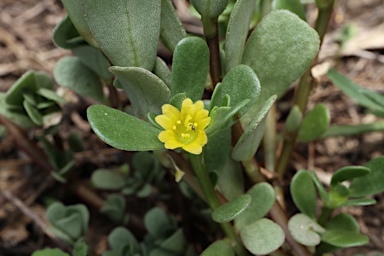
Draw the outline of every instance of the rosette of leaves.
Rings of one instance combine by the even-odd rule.
[[[127,166],[123,166],[113,171],[102,169],[96,170],[92,175],[91,179],[94,186],[101,189],[110,190],[120,190],[125,195],[134,195],[141,198],[149,196],[152,191],[153,186],[159,186],[165,174],[159,162],[152,153],[146,152],[139,152],[134,154],[132,161],[134,171],[130,172]]]
[[[60,104],[65,103],[64,99],[57,95],[54,90],[54,84],[51,78],[44,73],[32,71],[28,71],[14,83],[10,89],[4,94],[0,94],[0,113],[23,128],[27,129],[36,126],[50,126],[58,123],[61,119],[61,111]]]
[[[74,244],[76,241],[84,236],[88,228],[89,216],[89,212],[85,205],[81,204],[66,206],[59,202],[55,202],[48,207],[46,214],[48,219],[52,225],[48,228],[58,237],[63,240],[69,243]]]
[[[377,202],[373,199],[366,196],[382,192],[384,189],[380,178],[383,177],[384,170],[383,165],[383,158],[379,157],[370,161],[364,166],[350,166],[344,167],[334,172],[331,179],[329,191],[327,191],[321,183],[314,172],[310,172],[303,170],[299,171],[294,177],[291,184],[291,194],[294,202],[301,213],[294,215],[289,221],[288,226],[291,233],[295,240],[302,244],[309,246],[318,246],[319,253],[326,253],[344,248],[363,245],[369,242],[368,237],[360,233],[357,221],[350,214],[339,214],[330,218],[333,211],[342,207],[371,205]],[[317,212],[317,193],[323,202],[320,216]],[[345,185],[348,180],[350,185]]]

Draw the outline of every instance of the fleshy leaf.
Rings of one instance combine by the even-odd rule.
[[[289,230],[295,240],[300,243],[307,246],[315,246],[321,243],[321,239],[320,234],[325,232],[325,229],[312,219],[304,214],[296,214],[289,220],[288,225]]]
[[[303,120],[299,131],[298,140],[302,142],[309,142],[321,137],[321,136],[327,129],[329,125],[330,121],[330,114],[328,108],[322,103],[318,104],[306,114]]]
[[[245,65],[238,65],[229,71],[229,72],[224,78],[221,84],[217,85],[215,89],[215,92],[212,97],[211,105],[211,109],[216,106],[220,107],[225,95],[229,94],[230,99],[230,106],[234,106],[239,103],[246,99],[250,99],[250,104],[255,101],[260,94],[260,84],[258,79],[254,71],[249,67]],[[239,114],[242,115],[249,109],[248,105],[240,110]]]
[[[291,109],[289,114],[287,118],[285,123],[286,129],[289,132],[293,132],[298,130],[302,121],[303,116],[297,105],[294,105]]]
[[[232,248],[229,244],[222,240],[217,240],[219,241],[216,241],[210,245],[202,252],[201,256],[219,256],[217,255],[224,256],[235,256],[235,254]]]
[[[371,160],[371,161],[364,165],[372,171],[364,176],[353,179],[349,188],[350,189],[350,193],[352,197],[366,196],[375,194],[380,193],[384,191],[384,157],[382,156]]]
[[[158,43],[160,32],[161,1],[155,0],[129,0],[131,1],[119,0],[112,1],[106,0],[98,0],[96,4],[94,0],[80,0],[82,10],[83,14],[99,48],[104,52],[113,65],[125,67],[140,67],[148,70],[152,70],[156,59]]]
[[[95,73],[103,80],[109,83],[112,81],[113,76],[108,70],[109,66],[110,68],[110,63],[102,53],[101,51],[93,47],[87,45],[85,46],[80,46],[73,49],[74,54],[78,56],[81,62]]]
[[[161,26],[160,35],[160,39],[164,46],[173,52],[178,42],[186,36],[186,32],[183,26],[176,13],[171,0],[161,0],[161,21],[160,28]]]
[[[302,20],[306,21],[305,9],[303,5],[300,2],[300,0],[274,0],[272,4],[273,4],[273,9],[276,10],[281,9],[285,9],[290,11],[294,13],[299,16]]]
[[[92,98],[100,102],[105,102],[105,98],[103,93],[102,86],[101,82],[97,74],[84,65],[78,57],[68,56],[61,59],[56,64],[53,71],[55,79],[60,86],[66,87],[78,93],[83,96]]]
[[[207,18],[217,18],[226,8],[229,2],[229,0],[192,0],[191,2],[192,4],[199,13],[201,15]]]
[[[251,196],[246,194],[239,196],[225,204],[220,206],[212,212],[212,219],[217,222],[220,223],[224,223],[232,221],[235,218],[248,207],[251,201]]]
[[[207,44],[203,39],[196,37],[188,37],[181,40],[176,46],[173,57],[172,76],[172,83],[171,90],[173,95],[185,92],[188,98],[190,98],[194,101],[200,100],[202,96],[205,86],[209,69],[209,50]]]
[[[375,204],[377,201],[375,199],[369,198],[359,198],[357,199],[351,199],[346,201],[339,206],[342,207],[359,206],[366,206]]]
[[[348,166],[340,169],[335,172],[332,176],[330,185],[333,186],[344,181],[349,180],[363,176],[368,174],[371,172],[369,168],[362,166]]]
[[[226,40],[224,49],[225,51],[225,67],[227,73],[234,67],[241,63],[245,42],[248,35],[250,23],[254,12],[255,8],[256,1],[252,0],[239,0],[234,4],[228,24],[226,34]]]
[[[365,235],[348,231],[342,230],[327,230],[322,236],[322,241],[327,243],[331,245],[343,248],[349,247],[360,246],[367,244],[369,242],[369,238]]]
[[[63,0],[62,1],[62,2],[66,9],[70,18],[70,19],[78,32],[88,43],[89,44],[97,48],[98,48],[98,46],[91,32],[86,20],[86,17],[82,11],[81,4],[82,6],[81,1]]]
[[[277,249],[283,244],[285,237],[284,231],[282,230],[280,226],[268,219],[264,218],[253,223],[243,227],[240,231],[240,237],[243,242],[245,247],[252,253],[258,255],[265,255],[271,253]]]
[[[123,176],[105,169],[98,169],[93,172],[91,178],[92,184],[99,189],[114,190],[122,188],[125,184],[125,181]]]
[[[40,250],[34,252],[32,255],[33,256],[70,256],[70,255],[57,248],[48,248]]]
[[[161,143],[157,137],[160,131],[152,125],[118,110],[102,105],[93,105],[87,109],[88,120],[92,128],[101,139],[108,144],[119,149],[131,151],[146,151],[164,148],[163,143]]]
[[[145,69],[136,67],[120,67],[113,66],[109,70],[117,76],[131,103],[135,115],[139,117],[146,117],[147,113],[150,112],[157,114],[161,114],[161,107],[165,104],[169,102],[171,94],[168,88],[164,82],[152,73]]]
[[[317,198],[315,187],[310,176],[307,171],[301,170],[296,173],[292,180],[290,187],[291,194],[294,202],[297,207],[300,211],[302,213],[312,218],[316,218],[316,214]]]
[[[274,95],[268,99],[263,107],[257,115],[253,119],[237,142],[233,149],[232,154],[232,158],[239,161],[244,161],[248,160],[252,158],[256,152],[259,146],[264,133],[266,118],[269,111],[272,107],[278,96]]]
[[[56,46],[66,49],[71,49],[80,45],[83,45],[87,43],[84,40],[77,31],[75,27],[68,16],[65,16],[54,29],[53,34],[53,41]]]
[[[253,186],[252,188],[247,191],[247,194],[251,196],[252,200],[250,204],[247,209],[237,216],[235,220],[235,226],[239,231],[243,227],[247,227],[267,214],[272,207],[275,201],[275,192],[272,186],[269,183],[263,182]]]
[[[153,71],[153,73],[157,76],[167,85],[170,90],[171,88],[172,78],[172,74],[170,70],[167,65],[161,58],[157,57]]]
[[[247,124],[253,116],[255,112],[258,112],[268,98],[275,94],[279,96],[283,95],[290,85],[304,73],[309,67],[311,62],[318,52],[320,43],[318,35],[310,26],[296,15],[286,10],[276,10],[265,16],[252,33],[247,42],[243,55],[242,63],[250,66],[256,73],[260,81],[262,88],[259,99],[252,107],[253,109],[242,121]]]

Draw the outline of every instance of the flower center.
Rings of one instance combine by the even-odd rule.
[[[179,141],[184,144],[188,144],[196,139],[197,133],[197,128],[198,124],[192,120],[192,116],[188,115],[185,118],[184,122],[181,121],[183,120],[177,120],[176,124],[172,127],[177,136]]]

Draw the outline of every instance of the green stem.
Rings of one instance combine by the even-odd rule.
[[[220,205],[219,200],[214,190],[214,188],[208,173],[204,164],[202,154],[198,155],[188,154],[191,163],[204,194],[207,202],[210,207],[213,210],[217,209]],[[239,256],[246,256],[250,255],[245,249],[239,238],[236,233],[233,227],[230,223],[221,223],[221,227],[226,235],[226,236],[230,238],[234,244],[234,249]]]
[[[328,207],[324,207],[323,206],[322,211],[319,217],[318,222],[321,226],[324,226],[326,224],[330,217],[333,211],[333,209]]]
[[[275,170],[276,152],[276,140],[277,142],[276,135],[276,105],[274,104],[270,110],[267,116],[266,121],[266,126],[269,129],[265,129],[264,138],[263,136],[263,141],[265,165],[266,169],[272,172],[276,171]]]
[[[301,78],[298,85],[293,103],[292,105],[297,105],[299,109],[303,114],[305,111],[310,93],[316,82],[311,75],[311,68],[309,68]],[[285,131],[282,151],[277,165],[276,171],[281,179],[284,175],[292,152],[294,148],[298,134],[299,128],[298,131],[290,132]],[[320,47],[324,38],[328,25],[328,24],[333,12],[334,0],[331,0],[327,6],[323,8],[319,8],[319,12],[317,20],[316,19],[315,29],[318,33],[320,38]],[[317,64],[318,60],[318,56],[317,55],[312,63],[311,67]]]

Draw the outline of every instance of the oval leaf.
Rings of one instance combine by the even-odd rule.
[[[292,180],[290,187],[291,194],[294,202],[297,208],[303,213],[312,218],[316,218],[317,197],[316,193],[315,186],[312,181],[312,179],[308,172],[304,170],[300,170],[300,171],[296,173]]]
[[[192,5],[193,5],[198,12],[203,16],[207,18],[216,18],[224,11],[227,6],[229,2],[229,0],[191,0]]]
[[[77,31],[75,27],[68,16],[65,16],[54,29],[53,31],[53,35],[52,39],[55,45],[62,48],[67,49],[71,49],[77,46],[82,45],[87,43],[84,40]]]
[[[100,102],[104,102],[105,98],[103,93],[102,84],[97,74],[84,65],[78,57],[68,56],[61,59],[56,64],[53,71],[55,80],[57,81],[57,83],[74,91],[85,97],[90,97]]]
[[[357,233],[359,232],[359,225],[358,223],[352,215],[345,213],[340,213],[332,218],[326,225],[325,228],[328,230],[342,230]]]
[[[347,166],[337,170],[332,176],[330,185],[333,186],[344,181],[349,180],[366,175],[370,173],[370,169],[366,167],[362,166]]]
[[[351,196],[353,197],[373,195],[373,194],[380,193],[384,191],[384,157],[382,156],[371,160],[371,161],[364,165],[372,171],[364,176],[353,179],[349,188]]]
[[[164,147],[157,137],[160,131],[152,125],[118,110],[102,105],[93,105],[87,109],[88,120],[93,130],[103,141],[112,146],[119,149],[131,151],[146,151],[160,149]]]
[[[318,52],[320,40],[317,33],[305,22],[296,15],[286,10],[276,10],[265,16],[252,33],[247,42],[243,55],[242,63],[248,65],[254,70],[258,77],[262,86],[261,94],[258,101],[252,107],[254,111],[250,111],[249,116],[244,119],[244,123],[249,123],[254,114],[258,112],[268,98],[275,94],[281,96],[295,80],[299,78],[309,67],[311,62]]]
[[[131,1],[119,0],[112,1],[106,0],[98,0],[97,3],[93,0],[81,0],[81,6],[88,25],[99,47],[106,55],[113,65],[125,67],[141,67],[148,70],[152,70],[156,59],[158,42],[160,30],[161,1],[157,0],[129,0]]]
[[[210,245],[202,252],[201,256],[219,256],[217,255],[224,256],[235,256],[235,254],[231,246],[226,242],[222,240],[217,240],[219,241],[216,241]]]
[[[212,215],[212,219],[217,222],[220,223],[224,223],[229,222],[231,221],[248,207],[251,201],[251,196],[246,194],[242,195],[241,195],[234,199],[223,205],[222,205],[213,211]]]
[[[160,35],[160,39],[166,48],[173,52],[178,42],[186,36],[186,32],[183,26],[176,13],[171,0],[161,0],[161,21],[160,28],[161,26]]]
[[[221,84],[217,85],[211,101],[211,109],[216,106],[221,106],[223,101],[224,97],[228,94],[230,98],[230,106],[234,106],[246,99],[250,99],[250,104],[256,100],[260,93],[260,84],[258,79],[256,75],[252,69],[245,65],[240,65],[233,68],[224,78]],[[245,107],[240,110],[239,114],[242,115],[249,109],[249,107]]]
[[[327,243],[331,245],[343,248],[349,247],[360,246],[367,244],[369,242],[369,238],[367,236],[357,233],[353,233],[349,231],[341,230],[327,230],[322,236],[322,241]]]
[[[289,220],[288,224],[288,228],[294,239],[298,242],[304,245],[309,246],[315,246],[321,243],[321,239],[320,234],[325,232],[325,229],[316,222],[304,214],[296,214]]]
[[[274,95],[268,99],[263,107],[260,111],[254,118],[248,126],[237,142],[233,149],[232,154],[232,158],[239,161],[244,161],[249,160],[253,157],[257,150],[264,134],[265,124],[267,115],[269,111],[272,107],[278,96]]]
[[[231,12],[231,15],[228,24],[226,34],[226,39],[224,48],[225,52],[225,57],[226,69],[227,73],[234,67],[241,63],[245,42],[248,35],[250,23],[256,6],[256,1],[252,0],[237,0]]]
[[[309,142],[321,137],[321,136],[327,129],[329,125],[330,121],[330,116],[328,108],[323,104],[318,104],[306,114],[301,125],[298,137],[298,140],[302,142]]]
[[[207,44],[203,39],[196,37],[189,37],[181,40],[177,45],[174,52],[172,71],[172,95],[174,95],[185,92],[188,98],[190,98],[194,101],[200,100],[202,96],[205,86],[209,69],[209,50]]]
[[[252,188],[247,191],[247,194],[251,196],[252,200],[248,208],[243,211],[240,215],[236,217],[235,222],[235,226],[238,230],[242,228],[250,225],[256,221],[260,219],[267,214],[272,207],[275,201],[275,192],[272,186],[269,183],[263,182],[253,186]]]
[[[134,114],[139,117],[146,117],[148,112],[152,112],[156,114],[161,114],[161,106],[169,102],[171,94],[168,88],[162,80],[152,73],[145,69],[136,67],[122,67],[112,66],[109,70],[118,77],[119,80],[129,99],[134,110]]]
[[[249,225],[243,227],[240,231],[240,236],[245,246],[248,250],[254,254],[260,255],[264,255],[272,252],[279,248],[283,244],[285,237],[284,231],[282,230],[280,226],[268,219],[263,218]]]
[[[93,185],[100,189],[108,189],[113,190],[122,188],[125,184],[125,182],[124,178],[120,175],[111,171],[102,169],[98,169],[92,173],[91,180]]]

